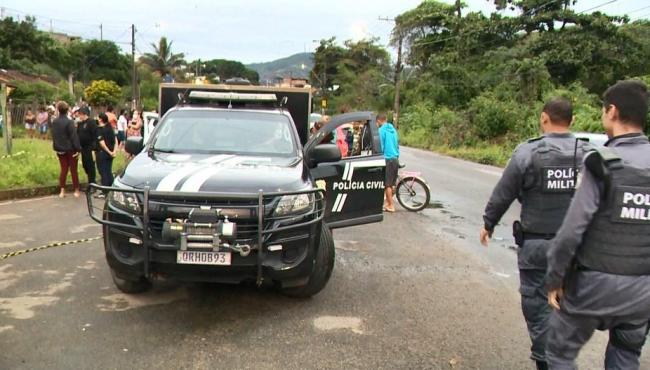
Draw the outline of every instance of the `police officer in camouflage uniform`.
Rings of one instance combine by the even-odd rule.
[[[555,309],[549,321],[547,357],[551,369],[576,369],[574,361],[583,345],[587,342],[595,330],[609,330],[609,340],[605,357],[605,369],[639,369],[639,359],[646,336],[650,309],[650,143],[643,132],[648,110],[648,90],[641,81],[620,81],[608,89],[603,96],[602,123],[610,139],[604,148],[597,148],[585,156],[584,167],[575,195],[562,226],[551,243],[548,254],[548,269],[546,281],[549,302]]]
[[[544,283],[546,268],[546,257],[549,241],[556,233],[568,207],[575,187],[577,166],[582,162],[582,157],[587,148],[585,142],[578,139],[568,130],[573,118],[572,105],[566,98],[556,98],[546,102],[540,117],[540,125],[544,135],[527,141],[516,148],[500,180],[496,186],[487,204],[483,218],[484,226],[480,233],[480,242],[486,246],[494,228],[514,200],[518,199],[521,204],[521,220],[512,225],[515,238],[518,247],[518,265],[520,272],[520,287],[522,311],[527,324],[532,344],[531,349],[531,359],[535,361],[538,369],[547,369],[545,354],[547,323],[551,310],[548,305]]]

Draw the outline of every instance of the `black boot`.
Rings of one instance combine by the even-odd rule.
[[[536,361],[536,364],[537,370],[548,370],[548,366],[547,362],[543,361]]]

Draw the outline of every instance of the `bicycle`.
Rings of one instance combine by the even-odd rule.
[[[398,176],[395,195],[400,205],[408,211],[416,212],[426,208],[430,201],[430,189],[426,181],[421,176],[421,172],[407,171],[398,171]],[[398,168],[403,169],[405,165],[400,164]]]

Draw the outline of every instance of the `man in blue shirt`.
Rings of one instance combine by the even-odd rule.
[[[397,131],[391,123],[387,121],[386,113],[380,113],[377,117],[377,123],[379,127],[380,140],[386,162],[385,191],[385,198],[384,211],[390,212],[394,212],[393,195],[398,173],[399,161],[399,139]]]

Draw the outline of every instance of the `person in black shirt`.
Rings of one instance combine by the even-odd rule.
[[[96,157],[97,163],[97,168],[101,177],[101,186],[111,186],[113,182],[112,167],[113,158],[116,156],[116,148],[117,146],[115,134],[111,126],[108,122],[108,116],[104,113],[98,114],[99,124],[97,131],[97,137],[98,149]]]
[[[97,123],[89,117],[90,113],[88,106],[83,106],[76,112],[80,120],[78,124],[77,131],[81,146],[82,165],[88,177],[88,183],[96,183],[96,175],[95,164],[93,156],[93,152],[97,147]]]

